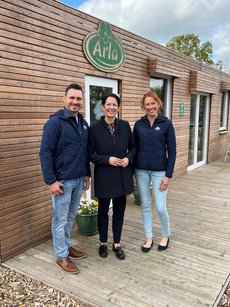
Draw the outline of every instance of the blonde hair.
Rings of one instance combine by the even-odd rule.
[[[145,100],[147,97],[151,97],[156,101],[158,102],[159,106],[159,112],[162,112],[163,110],[163,103],[159,97],[158,97],[157,93],[153,91],[148,91],[150,92],[145,93],[142,98],[141,101],[141,108],[144,109],[144,104]]]

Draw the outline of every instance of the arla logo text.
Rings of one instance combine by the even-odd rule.
[[[89,33],[85,38],[83,42],[83,48],[85,55],[90,63],[100,70],[107,72],[112,72],[116,71],[120,69],[124,63],[124,51],[122,46],[120,42],[113,34],[109,24],[105,22],[100,22],[99,26],[99,30],[97,32]]]

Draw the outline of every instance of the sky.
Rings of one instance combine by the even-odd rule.
[[[202,44],[208,41],[212,43],[213,49],[213,60],[221,60],[225,63],[230,64],[230,1],[228,0],[144,0],[141,1],[133,0],[57,0],[86,13],[143,37],[161,45],[165,46],[168,41],[175,36],[191,33],[199,36]]]

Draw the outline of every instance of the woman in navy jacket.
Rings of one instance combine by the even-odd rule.
[[[143,97],[141,101],[141,107],[145,110],[146,115],[136,122],[134,126],[134,137],[136,144],[137,150],[135,162],[135,172],[137,183],[139,188],[141,203],[143,221],[146,240],[142,248],[142,252],[149,252],[153,244],[152,215],[151,193],[150,186],[152,183],[156,207],[160,220],[162,236],[157,249],[161,251],[167,249],[169,241],[170,232],[169,217],[166,204],[167,198],[167,192],[169,181],[173,174],[174,167],[176,156],[176,144],[174,128],[170,120],[162,114],[162,102],[155,92],[148,92]]]
[[[109,216],[108,215],[110,200],[113,199],[113,215],[112,219],[113,241],[113,250],[119,260],[125,259],[125,254],[120,244],[121,235],[126,204],[126,195],[133,193],[132,163],[135,155],[135,147],[133,135],[129,123],[126,121],[116,118],[120,104],[120,98],[114,94],[109,94],[102,99],[102,108],[105,115],[102,119],[89,128],[89,137],[88,148],[90,161],[95,164],[94,175],[94,192],[99,201],[98,220],[98,227],[100,240],[99,253],[101,257],[108,257],[107,245]]]

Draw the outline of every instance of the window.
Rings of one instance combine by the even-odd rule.
[[[228,130],[228,120],[229,102],[229,93],[228,91],[224,91],[222,95],[221,107],[220,120],[220,126],[219,131],[224,131]]]
[[[208,139],[209,116],[210,104],[210,95],[204,93],[200,93],[192,93],[191,97],[190,114],[190,129],[189,133],[188,164],[188,171],[196,168],[206,163],[207,163]]]
[[[158,95],[161,100],[162,100],[163,104],[164,114],[169,118],[171,118],[171,110],[172,90],[172,80],[171,78],[151,77],[150,80],[150,90],[155,91]]]

